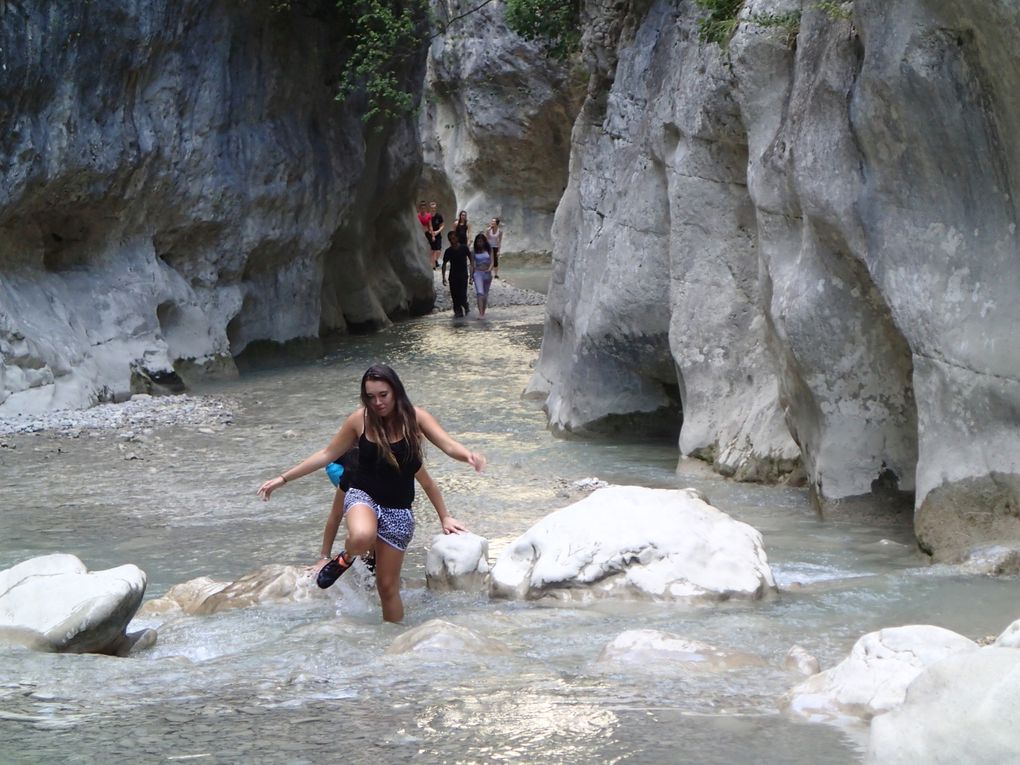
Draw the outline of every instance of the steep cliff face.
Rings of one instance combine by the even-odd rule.
[[[428,309],[435,293],[408,212],[421,166],[416,127],[410,119],[375,134],[360,120],[359,105],[335,102],[338,64],[346,54],[331,3],[293,3],[293,9],[274,13],[270,3],[148,2],[105,0],[56,6],[29,2],[5,5],[0,16],[0,168],[0,413],[83,406],[161,385],[180,386],[175,370],[231,371],[234,356],[255,340],[284,341],[388,323],[389,317]],[[421,83],[425,51],[408,70],[409,81]]]
[[[503,4],[495,1],[474,12],[479,3],[466,0],[438,0],[432,4],[436,17],[450,26],[433,40],[429,53],[421,125],[424,154],[423,194],[439,200],[445,217],[450,222],[461,208],[467,211],[473,232],[481,231],[492,217],[501,217],[506,252],[551,252],[550,230],[555,210],[567,181],[571,126],[580,106],[583,89],[580,79],[572,78],[568,64],[549,59],[536,43],[526,42],[505,25]]]
[[[1020,541],[1020,353],[1017,219],[1018,146],[1009,140],[1020,118],[1010,40],[1020,25],[1020,9],[1005,0],[961,4],[924,0],[893,4],[858,0],[827,13],[815,4],[756,0],[747,3],[728,54],[697,41],[694,5],[659,2],[590,4],[594,19],[587,41],[593,83],[575,130],[569,187],[557,212],[553,285],[542,356],[531,388],[545,394],[552,424],[579,430],[608,416],[662,407],[675,383],[682,398],[681,452],[712,458],[718,469],[751,477],[773,476],[799,459],[822,502],[894,490],[915,493],[917,538],[938,557],[951,557],[982,541]],[[802,11],[797,35],[759,20],[792,10]]]

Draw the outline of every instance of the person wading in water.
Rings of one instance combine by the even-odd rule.
[[[289,469],[262,484],[257,493],[266,501],[280,486],[327,466],[357,444],[359,451],[359,463],[344,499],[344,513],[348,529],[344,550],[319,569],[317,581],[320,587],[328,587],[349,568],[358,556],[375,547],[376,580],[384,621],[400,622],[405,614],[400,593],[400,575],[406,549],[414,533],[415,523],[411,507],[414,497],[414,481],[418,481],[436,510],[444,533],[458,533],[467,529],[447,511],[439,486],[422,468],[423,455],[422,442],[427,439],[449,456],[481,471],[486,463],[484,456],[469,450],[450,436],[429,412],[412,404],[397,373],[388,366],[380,364],[369,368],[361,378],[361,406],[351,414],[328,444]]]

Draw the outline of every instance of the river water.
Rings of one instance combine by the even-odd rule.
[[[590,607],[493,601],[482,595],[431,593],[424,588],[424,548],[439,526],[425,498],[415,502],[419,527],[404,567],[405,625],[381,624],[377,601],[344,579],[319,599],[246,608],[208,616],[138,619],[132,627],[157,627],[158,645],[128,658],[39,654],[0,648],[0,761],[7,763],[92,762],[403,763],[848,763],[860,761],[862,733],[794,722],[779,714],[775,700],[799,679],[781,668],[787,650],[798,643],[831,667],[865,631],[911,623],[935,623],[974,637],[998,633],[1016,617],[1015,581],[965,577],[926,566],[913,550],[909,527],[898,520],[818,519],[804,490],[731,483],[696,469],[677,471],[675,445],[661,442],[563,440],[548,434],[539,403],[521,398],[541,343],[542,308],[492,308],[489,320],[453,323],[447,314],[418,318],[374,335],[350,338],[321,361],[245,371],[240,380],[198,391],[228,401],[235,420],[219,427],[180,426],[127,435],[120,431],[71,439],[37,434],[12,437],[0,454],[0,569],[43,552],[74,552],[93,570],[133,562],[149,574],[147,599],[196,576],[230,581],[267,563],[303,564],[315,558],[332,491],[325,476],[310,476],[277,492],[268,504],[254,497],[257,486],[324,443],[356,404],[359,376],[372,361],[385,360],[400,372],[415,403],[432,411],[456,438],[489,456],[489,467],[481,476],[432,449],[428,461],[454,515],[491,541],[493,555],[543,515],[567,502],[562,493],[570,482],[594,475],[611,482],[657,487],[697,486],[721,509],[761,530],[782,593],[764,602],[694,610],[666,604],[604,602]],[[634,627],[655,629],[762,656],[769,665],[715,674],[677,674],[664,667],[609,670],[595,661],[608,641]],[[510,646],[508,655],[384,654],[399,633],[438,617]]]

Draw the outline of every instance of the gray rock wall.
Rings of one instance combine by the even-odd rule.
[[[767,479],[790,469],[799,457],[821,504],[896,490],[915,494],[917,533],[923,547],[946,559],[983,540],[1020,542],[1020,336],[1017,332],[1020,249],[1016,240],[1017,126],[1020,114],[1012,42],[1020,25],[1020,8],[1006,0],[958,3],[917,0],[895,4],[858,0],[830,15],[813,3],[752,0],[727,53],[697,40],[694,4],[592,2],[586,52],[591,73],[588,98],[574,129],[569,186],[556,214],[553,282],[542,355],[530,389],[544,396],[553,427],[581,430],[612,417],[668,406],[670,385],[679,388],[683,413],[681,453],[712,459],[718,470]],[[754,22],[752,14],[802,11],[796,42],[781,28]]]
[[[499,217],[504,231],[504,253],[551,252],[550,229],[555,211],[566,184],[570,145],[570,131],[581,102],[583,79],[572,77],[568,64],[548,59],[537,44],[521,39],[505,25],[503,4],[497,0],[469,14],[480,3],[467,0],[437,0],[432,4],[436,18],[451,25],[433,40],[429,53],[421,122],[425,166],[421,193],[440,202],[440,209],[449,224],[461,209],[467,211],[472,235],[485,229],[492,217]]]
[[[434,295],[431,279],[418,253],[418,233],[406,215],[421,168],[416,125],[410,119],[376,134],[362,124],[359,104],[335,102],[339,64],[345,54],[332,3],[294,2],[292,11],[272,12],[271,3],[105,0],[57,5],[29,2],[0,4],[0,289],[0,413],[85,406],[163,384],[180,385],[174,371],[232,371],[233,357],[255,340],[285,341],[386,324],[392,316],[429,309]],[[408,66],[408,82],[421,83],[425,51]]]

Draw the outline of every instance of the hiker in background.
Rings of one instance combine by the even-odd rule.
[[[500,226],[501,222],[499,218],[493,217],[485,233],[486,239],[490,247],[493,260],[493,266],[492,266],[494,278],[499,278],[498,272],[499,262],[499,254],[501,247],[503,232]]]
[[[419,222],[422,227],[427,243],[427,260],[431,260],[433,251],[432,246],[433,239],[431,221],[431,214],[428,210],[427,203],[422,199],[418,205],[418,212],[417,217]]]
[[[484,234],[480,233],[474,238],[472,260],[472,276],[475,288],[479,319],[485,318],[487,300],[492,279],[492,258],[491,249]]]
[[[462,210],[459,214],[454,230],[457,234],[459,243],[466,246],[470,240],[470,227],[468,223],[468,217],[466,211]]]
[[[431,261],[434,270],[439,268],[439,256],[442,249],[443,239],[442,233],[444,229],[444,221],[443,217],[438,211],[437,206],[437,202],[433,201],[430,204],[430,213],[431,217],[430,222],[432,232],[431,247]]]
[[[450,245],[444,253],[442,268],[443,285],[447,285],[447,266],[450,266],[449,285],[455,318],[465,316],[470,311],[467,299],[467,288],[469,276],[469,266],[471,259],[471,254],[466,244],[462,243],[456,231],[451,231],[448,235]]]

